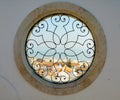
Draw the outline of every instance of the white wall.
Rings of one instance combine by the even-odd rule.
[[[120,58],[120,27],[120,0],[0,0],[0,100],[53,100],[104,100],[119,100],[120,96],[120,64],[119,66]],[[78,93],[72,95],[64,96],[54,96],[42,93],[34,88],[23,79],[16,66],[15,63],[13,55],[13,44],[15,35],[18,28],[21,22],[26,16],[26,15],[34,9],[42,5],[54,1],[67,1],[79,5],[83,7],[89,11],[94,15],[95,15],[103,27],[107,40],[108,49],[108,53],[106,63],[104,68],[102,72],[94,83],[84,90]]]

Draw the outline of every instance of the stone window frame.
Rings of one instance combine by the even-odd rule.
[[[32,86],[41,91],[49,94],[60,95],[65,95],[75,93],[82,90],[90,85],[95,80],[102,70],[104,66],[105,61],[107,52],[107,45],[106,40],[103,29],[102,28],[100,24],[94,16],[89,12],[83,8],[79,6],[70,3],[64,2],[53,2],[55,3],[50,3],[37,8],[28,15],[23,21],[17,31],[14,42],[14,58],[17,66],[20,72],[23,76],[25,80],[29,82]],[[95,50],[95,55],[92,65],[91,63],[91,67],[87,73],[81,78],[75,81],[65,84],[54,84],[48,81],[48,82],[41,79],[38,79],[38,77],[36,77],[34,73],[33,73],[28,69],[30,68],[26,59],[25,54],[24,45],[25,47],[26,38],[31,28],[32,27],[41,19],[45,17],[53,14],[57,14],[58,12],[58,14],[63,13],[74,16],[82,21],[87,25],[91,32],[95,42],[96,52]]]

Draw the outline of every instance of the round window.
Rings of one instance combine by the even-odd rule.
[[[86,25],[81,21],[77,18],[64,14],[57,14],[49,16],[48,16],[43,19],[39,21],[33,26],[28,34],[26,41],[25,50],[27,59],[30,66],[33,70],[35,74],[36,74],[41,78],[42,78],[51,82],[60,83],[70,82],[79,78],[86,74],[86,73],[89,69],[91,64],[94,57],[95,48],[94,44],[94,40],[90,31]]]
[[[45,5],[36,9],[27,16],[22,23],[19,28],[16,35],[15,40],[14,48],[15,56],[15,60],[18,67],[25,79],[35,87],[40,90],[47,93],[61,95],[74,93],[81,90],[86,87],[90,85],[96,78],[102,69],[105,61],[106,55],[106,42],[104,34],[102,29],[100,25],[93,15],[84,9],[78,6],[69,3],[59,2],[57,3],[53,3]]]

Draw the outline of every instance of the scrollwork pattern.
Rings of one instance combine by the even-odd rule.
[[[91,33],[87,26],[81,21],[76,18],[71,17],[71,16],[61,14],[59,15],[54,15],[47,18],[41,21],[34,26],[33,26],[32,30],[29,35],[26,41],[26,50],[25,50],[28,61],[31,65],[35,71],[35,73],[47,80],[50,81],[54,82],[63,83],[75,80],[76,79],[86,73],[94,57],[95,51],[95,43]],[[41,38],[41,42],[37,41]],[[50,28],[50,27],[53,27],[51,31]],[[33,60],[34,58],[34,61],[30,61]],[[37,68],[36,66],[37,64]]]

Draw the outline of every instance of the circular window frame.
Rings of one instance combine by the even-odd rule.
[[[101,26],[97,20],[93,15],[83,8],[79,6],[70,3],[64,2],[57,2],[53,3],[50,3],[36,9],[29,14],[23,21],[18,29],[18,30],[15,37],[14,46],[14,56],[16,64],[20,72],[23,76],[31,85],[39,90],[50,94],[59,95],[64,95],[74,93],[79,91],[89,86],[97,77],[101,71],[104,65],[106,57],[107,48],[106,43],[106,39],[103,30]],[[37,22],[47,16],[55,14],[61,14],[63,13],[74,16],[84,22],[90,30],[92,34],[93,38],[95,42],[95,46],[96,50],[95,51],[95,55],[93,61],[89,70],[83,77],[75,81],[65,84],[55,84],[48,81],[45,81],[39,78],[32,72],[26,59],[25,52],[24,48],[25,50],[26,37],[27,37],[30,30]]]

